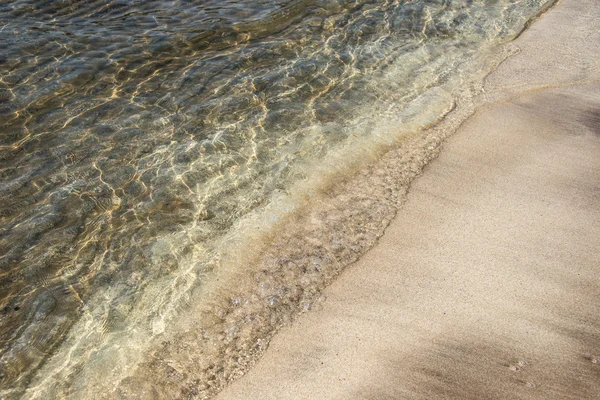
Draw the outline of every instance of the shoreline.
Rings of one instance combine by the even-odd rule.
[[[89,391],[103,398],[118,396],[125,398],[189,397],[206,398],[243,373],[257,361],[282,326],[287,326],[306,310],[322,307],[321,291],[337,279],[339,273],[360,258],[378,242],[383,232],[405,202],[409,187],[427,164],[437,156],[440,146],[448,136],[474,112],[473,98],[480,92],[482,80],[486,73],[512,55],[509,36],[503,36],[502,45],[492,42],[484,48],[498,48],[498,53],[478,49],[480,54],[493,54],[489,64],[479,54],[460,64],[474,66],[471,74],[459,74],[456,69],[449,79],[454,85],[444,83],[426,94],[418,96],[398,113],[390,112],[384,115],[400,115],[402,130],[378,113],[377,128],[370,129],[383,136],[375,144],[367,142],[350,151],[331,151],[337,161],[331,161],[319,171],[309,163],[297,170],[310,177],[268,205],[275,209],[240,221],[235,230],[240,232],[222,237],[223,247],[235,250],[222,252],[212,257],[206,272],[195,277],[212,281],[189,291],[181,290],[181,308],[160,305],[170,294],[162,295],[164,288],[176,290],[158,283],[157,290],[148,290],[139,304],[159,305],[159,309],[168,310],[138,325],[141,329],[127,327],[119,312],[78,320],[71,334],[35,375],[23,398],[37,398],[67,395],[73,398],[90,396]],[[189,269],[172,282],[185,286],[190,282]],[[103,340],[102,349],[96,352],[88,341]],[[268,226],[251,224],[268,216]],[[527,20],[528,24],[547,11],[549,7]],[[190,256],[185,265],[192,269],[194,257]],[[403,111],[409,116],[414,123],[406,122]],[[87,332],[82,341],[81,328]],[[159,253],[165,248],[157,245]],[[395,148],[401,143],[404,150]]]
[[[411,101],[398,113],[400,126],[379,115],[379,123],[369,129],[376,132],[379,140],[356,143],[331,151],[334,160],[328,159],[325,166],[310,166],[304,180],[285,193],[291,197],[268,205],[271,209],[251,216],[234,229],[236,234],[223,237],[223,246],[234,250],[211,259],[206,282],[182,301],[184,308],[152,320],[151,339],[143,329],[133,338],[117,330],[114,340],[98,355],[90,358],[81,372],[74,374],[72,364],[60,365],[67,356],[56,355],[36,375],[35,382],[26,393],[27,398],[38,398],[69,393],[74,398],[100,394],[101,398],[136,397],[136,393],[149,393],[150,398],[188,396],[207,398],[254,364],[267,347],[272,336],[306,310],[320,306],[320,292],[333,281],[346,266],[354,262],[376,243],[406,197],[407,190],[414,178],[421,174],[424,166],[438,154],[440,143],[473,112],[473,96],[481,90],[481,82],[488,71],[511,54],[509,46],[504,41],[488,43],[438,86]],[[270,218],[268,227],[252,225],[252,221],[263,220],[263,216]],[[106,360],[124,360],[113,367],[107,367]],[[155,303],[155,298],[146,294],[145,301]],[[73,347],[62,348],[62,354],[72,351]],[[188,283],[185,273],[178,282]]]
[[[248,373],[225,388],[217,399],[254,398],[496,398],[515,394],[520,398],[584,398],[600,391],[600,323],[593,297],[600,293],[597,266],[600,249],[593,239],[600,236],[597,226],[599,219],[596,178],[600,167],[594,156],[600,148],[597,117],[600,83],[600,39],[591,25],[600,18],[600,6],[591,1],[562,0],[535,22],[515,43],[521,53],[507,59],[486,77],[482,104],[443,145],[441,153],[411,185],[407,200],[375,246],[348,268],[324,291],[325,301],[276,333],[267,351]]]

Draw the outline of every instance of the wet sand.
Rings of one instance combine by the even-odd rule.
[[[413,184],[406,203],[377,245],[358,262],[348,268],[324,293],[326,299],[320,308],[307,313],[277,334],[263,358],[243,377],[229,385],[217,399],[303,399],[496,398],[577,399],[600,398],[600,28],[600,3],[595,0],[564,0],[513,43],[521,50],[488,76],[482,98],[486,103],[444,145],[441,154]]]

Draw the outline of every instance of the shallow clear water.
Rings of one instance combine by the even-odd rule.
[[[173,318],[186,310],[219,275],[223,257],[235,251],[227,238],[246,232],[249,225],[263,231],[294,206],[284,199],[317,171],[341,168],[340,154],[361,154],[359,148],[398,139],[381,125],[408,126],[449,101],[447,82],[464,80],[483,50],[515,35],[549,0],[392,0],[110,1],[16,1],[0,3],[0,397],[47,397],[50,392],[77,395],[92,377],[136,365],[151,340],[169,330]],[[294,274],[285,279],[302,279]]]

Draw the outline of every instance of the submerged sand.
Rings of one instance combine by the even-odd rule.
[[[406,202],[377,245],[358,262],[347,269],[323,294],[327,297],[322,306],[303,315],[275,336],[263,358],[244,376],[222,391],[218,399],[385,399],[408,398],[599,398],[600,390],[600,3],[596,0],[564,0],[514,42],[521,51],[488,76],[482,98],[486,103],[446,142],[440,156],[427,167],[424,174],[414,182]]]

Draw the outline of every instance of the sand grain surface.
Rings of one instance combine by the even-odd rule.
[[[440,155],[413,184],[407,201],[377,245],[326,290],[323,306],[306,314],[276,335],[265,355],[247,375],[234,382],[219,395],[218,399],[422,399],[445,398],[600,399],[600,3],[596,0],[564,0],[515,42],[522,52],[506,61],[487,78],[485,95],[490,102],[475,113],[445,145]]]

